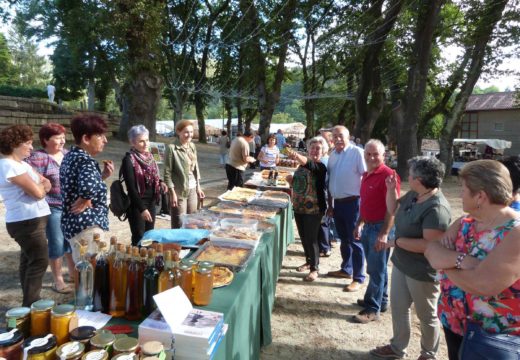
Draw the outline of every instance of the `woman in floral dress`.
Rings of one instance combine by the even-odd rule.
[[[520,240],[520,219],[517,212],[508,206],[512,200],[512,185],[509,173],[505,166],[494,160],[479,160],[468,163],[461,171],[463,209],[468,215],[450,226],[460,228],[452,250],[445,246],[446,241],[430,243],[425,254],[431,265],[438,270],[442,270],[441,287],[441,295],[438,305],[438,314],[444,330],[450,360],[457,360],[466,325],[466,315],[473,321],[479,323],[483,330],[492,333],[504,333],[520,336]],[[464,299],[468,306],[469,314],[465,310]]]

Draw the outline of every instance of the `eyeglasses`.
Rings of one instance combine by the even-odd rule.
[[[414,205],[417,203],[417,199],[418,198],[414,197],[409,205],[404,209],[405,213],[409,213]]]

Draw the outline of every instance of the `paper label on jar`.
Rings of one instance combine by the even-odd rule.
[[[5,341],[11,340],[14,336],[14,334],[16,330],[16,328],[8,332],[0,334],[0,341],[4,342]]]
[[[95,351],[86,355],[86,360],[100,360],[104,358],[107,352],[104,350],[98,350],[100,351]]]
[[[80,347],[80,343],[76,341],[77,342],[71,342],[63,346],[62,351],[62,355],[69,355],[67,354],[78,352]]]

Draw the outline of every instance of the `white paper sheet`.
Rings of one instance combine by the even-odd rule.
[[[77,309],[75,312],[78,318],[78,326],[92,326],[96,328],[96,329],[100,329],[106,325],[111,318],[111,315],[106,314],[99,312],[93,312]]]
[[[189,300],[180,286],[177,286],[173,288],[155,295],[153,297],[162,315],[172,330],[176,328],[188,315],[193,308]]]

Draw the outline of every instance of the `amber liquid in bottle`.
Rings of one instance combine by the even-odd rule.
[[[143,302],[144,280],[144,272],[147,266],[147,249],[143,247],[141,247],[139,251],[140,251],[139,266],[139,289],[140,297],[139,295],[140,307],[140,308],[142,312]]]
[[[109,313],[114,317],[123,317],[125,313],[127,284],[126,277],[127,269],[125,259],[125,249],[123,244],[118,244],[118,250],[113,265],[110,281],[110,308]]]
[[[149,248],[148,253],[148,264],[145,270],[143,275],[144,279],[143,290],[143,308],[142,312],[143,316],[147,316],[156,309],[156,305],[153,299],[153,296],[158,293],[158,282],[159,274],[154,264],[155,260],[155,250]]]
[[[110,239],[110,247],[107,254],[107,259],[109,266],[109,272],[111,275],[112,271],[113,265],[115,258],[117,250],[117,238],[114,236],[113,235]]]
[[[161,244],[157,244],[156,247],[155,266],[158,272],[160,273],[164,270],[165,266],[165,260],[163,254],[163,245]]]
[[[137,320],[141,318],[141,309],[142,303],[141,299],[142,295],[140,283],[140,270],[141,266],[140,261],[139,250],[136,246],[132,250],[132,257],[129,263],[127,273],[127,290],[126,297],[125,318],[128,320]]]
[[[174,287],[175,275],[174,271],[171,251],[167,250],[165,253],[165,263],[164,270],[160,273],[159,278],[158,292],[160,293]]]
[[[100,311],[104,313],[108,313],[109,309],[110,299],[110,281],[109,266],[106,254],[106,242],[100,242],[99,247],[99,251],[96,257],[96,261],[94,275],[94,311]]]

